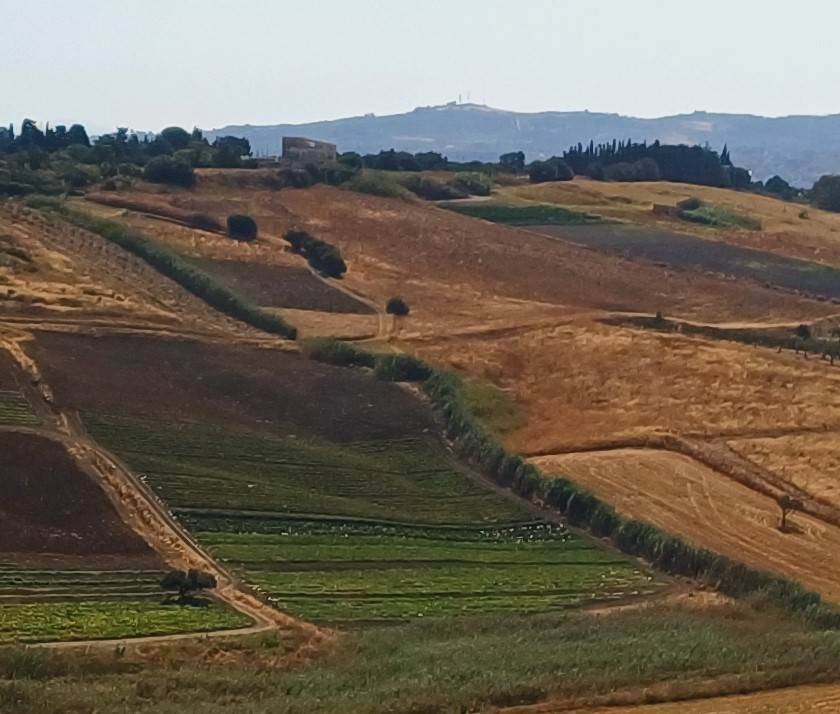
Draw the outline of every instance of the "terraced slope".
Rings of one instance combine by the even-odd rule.
[[[89,433],[141,476],[205,545],[289,612],[321,622],[367,621],[494,611],[544,611],[647,594],[660,586],[634,564],[561,528],[541,523],[519,503],[497,494],[465,473],[434,435],[437,427],[428,408],[408,392],[358,371],[320,364],[284,352],[140,337],[86,337],[41,333],[33,350],[62,407],[79,409]],[[91,390],[82,363],[108,388]]]

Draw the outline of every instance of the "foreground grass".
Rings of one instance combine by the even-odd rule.
[[[585,697],[677,679],[684,686],[693,681],[739,674],[735,687],[745,689],[818,680],[834,673],[840,652],[840,635],[764,621],[740,608],[706,611],[663,608],[601,617],[560,615],[467,618],[421,622],[395,627],[378,627],[342,635],[337,650],[309,664],[285,672],[264,664],[269,642],[234,657],[216,657],[221,664],[201,663],[172,651],[167,662],[138,667],[124,661],[55,663],[47,653],[23,662],[14,652],[0,653],[0,701],[3,712],[169,712],[306,713],[466,712],[497,705],[531,702],[550,697]]]
[[[151,601],[121,599],[116,601],[48,602],[34,602],[0,605],[0,643],[105,639],[208,631],[244,627],[252,623],[247,617],[220,605],[210,604],[204,607],[187,607]]]

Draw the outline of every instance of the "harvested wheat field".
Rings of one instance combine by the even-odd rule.
[[[840,215],[809,206],[751,193],[694,185],[664,182],[642,182],[632,183],[600,182],[578,177],[574,181],[501,188],[498,197],[508,200],[525,200],[554,203],[634,224],[657,224],[708,237],[719,238],[731,243],[772,252],[781,255],[840,266]],[[653,214],[653,204],[673,206],[679,201],[690,197],[697,197],[709,204],[726,208],[758,220],[761,224],[760,230],[726,230],[707,228],[671,217]]]
[[[620,512],[630,517],[649,522],[692,543],[757,568],[769,570],[796,580],[834,602],[840,602],[840,573],[826,567],[840,548],[840,529],[800,513],[790,518],[791,532],[783,533],[778,530],[779,510],[775,501],[683,455],[655,450],[633,449],[618,449],[609,451],[579,453],[541,457],[532,461],[548,474],[566,475],[615,507]]]
[[[528,418],[525,426],[507,436],[508,447],[527,454],[546,453],[643,436],[654,431],[668,431],[699,436],[748,436],[787,430],[834,428],[840,425],[840,371],[819,360],[806,360],[792,353],[666,334],[613,327],[571,318],[560,326],[490,339],[479,337],[412,345],[424,358],[502,387],[522,406]]]
[[[835,432],[822,433],[804,433],[762,438],[729,440],[727,445],[738,453],[767,470],[782,480],[792,484],[815,499],[840,509],[840,436]]]

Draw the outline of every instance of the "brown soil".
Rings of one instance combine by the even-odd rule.
[[[840,547],[840,528],[799,513],[789,517],[791,532],[779,532],[779,509],[775,501],[681,454],[643,449],[617,449],[609,451],[570,454],[537,458],[533,461],[548,474],[566,475],[616,507],[618,511],[630,517],[645,521],[695,544],[757,568],[773,571],[796,580],[834,602],[840,602],[840,573],[826,567]]]
[[[450,315],[468,311],[475,317],[477,303],[487,315],[490,300],[519,300],[587,308],[652,312],[666,307],[671,313],[703,320],[807,319],[828,315],[830,306],[764,288],[692,273],[677,272],[651,265],[638,265],[527,231],[495,225],[464,217],[428,204],[375,197],[324,186],[306,190],[275,191],[200,185],[196,191],[170,193],[168,201],[181,209],[216,214],[238,211],[254,216],[260,226],[261,239],[245,247],[233,245],[229,239],[133,214],[128,217],[156,237],[191,254],[208,258],[293,264],[294,256],[283,256],[281,235],[290,228],[304,228],[339,247],[350,266],[344,283],[380,304],[395,294],[402,294],[412,306],[413,319],[432,320],[440,327],[446,326]],[[143,190],[126,194],[130,200],[143,200]]]
[[[341,442],[415,435],[434,426],[430,412],[409,394],[394,385],[378,381],[360,371],[322,364],[283,351],[126,335],[97,337],[40,332],[30,350],[55,392],[57,404],[62,408],[156,418],[164,420],[206,421],[226,426],[260,427],[300,435],[317,435]]]
[[[82,472],[61,443],[40,435],[0,430],[0,469],[3,497],[0,507],[0,560],[9,560],[26,555],[119,556],[114,562],[123,568],[159,564],[159,560],[145,542],[122,522],[100,487],[86,474]]]
[[[367,305],[336,289],[317,277],[308,268],[283,265],[271,265],[230,260],[196,260],[199,267],[222,281],[234,291],[259,306],[341,313],[370,315],[376,312]]]
[[[707,237],[715,237],[734,244],[765,250],[790,257],[836,265],[840,265],[840,214],[819,210],[809,206],[745,192],[668,182],[606,183],[577,177],[573,182],[558,182],[501,189],[501,198],[525,199],[558,204],[637,224],[658,225]],[[653,215],[653,203],[674,206],[678,201],[689,197],[697,197],[711,204],[724,207],[760,220],[762,228],[756,231],[711,229],[670,217]],[[799,217],[804,210],[808,218]]]

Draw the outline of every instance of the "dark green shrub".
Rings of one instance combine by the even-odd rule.
[[[248,241],[256,240],[258,233],[258,228],[256,223],[253,218],[247,215],[239,214],[235,214],[227,217],[227,230],[230,237],[237,240]]]
[[[451,183],[459,190],[471,195],[488,196],[491,194],[492,184],[490,177],[486,174],[478,172],[461,172],[456,174]]]
[[[840,176],[836,175],[824,175],[814,185],[811,191],[811,199],[813,204],[817,207],[826,210],[835,212],[840,211]]]
[[[149,161],[144,168],[143,176],[145,180],[154,183],[170,184],[185,187],[192,187],[195,183],[195,176],[192,167],[187,163],[176,160],[168,156],[158,156]]]
[[[353,366],[373,368],[376,362],[375,356],[349,343],[331,338],[317,338],[304,341],[302,347],[302,353],[311,359],[330,364],[341,366]]]
[[[466,198],[468,193],[455,185],[445,183],[433,177],[418,175],[411,175],[403,180],[403,185],[414,194],[426,200],[450,200]]]
[[[686,211],[691,211],[696,210],[700,208],[704,205],[702,200],[696,197],[691,197],[684,199],[677,202],[676,207],[681,210]]]
[[[410,355],[398,354],[380,355],[376,360],[375,373],[377,378],[385,381],[402,382],[424,382],[432,373],[430,368],[420,360]]]
[[[346,272],[347,267],[338,249],[330,244],[314,237],[306,231],[292,230],[284,234],[284,239],[290,244],[292,251],[305,257],[312,268],[325,275],[331,277],[339,278]]]
[[[574,179],[574,173],[569,165],[561,159],[555,157],[546,161],[536,161],[531,164],[529,168],[529,179],[531,183],[538,183],[554,181],[566,181]]]
[[[391,297],[386,304],[386,313],[397,316],[407,316],[411,310],[408,305],[401,297]]]

